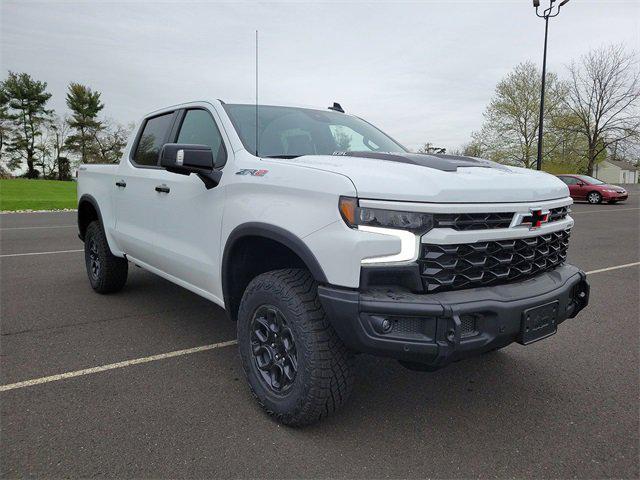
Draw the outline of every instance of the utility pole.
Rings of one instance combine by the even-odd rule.
[[[560,12],[561,7],[565,5],[570,0],[563,0],[556,8],[554,5],[557,0],[549,0],[549,7],[539,14],[540,0],[533,0],[533,6],[535,7],[537,17],[545,19],[545,27],[544,46],[542,72],[541,91],[539,122],[537,158],[536,166],[537,170],[541,170],[542,164],[543,140],[544,101],[545,97],[546,64],[547,56],[548,33],[549,19],[557,16]]]

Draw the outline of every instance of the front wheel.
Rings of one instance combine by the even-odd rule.
[[[588,203],[593,204],[597,204],[601,203],[602,199],[602,195],[600,193],[596,192],[591,192],[587,195],[587,199]]]
[[[293,426],[300,426],[313,423],[336,411],[347,399],[351,391],[353,382],[353,355],[343,344],[326,317],[318,298],[316,283],[307,271],[298,269],[283,269],[262,274],[252,280],[244,293],[238,313],[238,339],[241,362],[252,393],[264,410],[282,423]]]
[[[93,221],[88,225],[85,235],[84,241],[85,261],[88,277],[91,285],[94,290],[99,293],[112,293],[121,290],[126,282],[128,274],[128,263],[126,259],[114,256],[111,252],[103,229],[98,221]]]

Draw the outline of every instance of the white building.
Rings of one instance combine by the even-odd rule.
[[[630,163],[625,161],[605,160],[598,164],[594,168],[594,177],[604,182],[613,184],[638,183],[640,178],[639,173],[639,168]]]

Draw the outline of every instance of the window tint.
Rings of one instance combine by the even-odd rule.
[[[385,134],[368,123],[356,117],[339,112],[288,107],[268,106],[258,106],[258,156],[293,157],[304,155],[331,155],[337,152],[356,151],[395,152],[406,152],[405,148],[398,144]],[[256,153],[256,105],[226,104],[224,106],[246,150],[252,153]]]
[[[578,180],[574,177],[560,177],[561,180],[568,185],[573,185],[577,184]]]
[[[149,166],[153,166],[157,165],[160,150],[165,142],[173,121],[173,112],[148,119],[145,124],[142,134],[139,139],[134,158],[134,162],[139,165]]]
[[[193,109],[186,112],[176,143],[187,144],[207,145],[211,147],[217,166],[224,165],[226,158],[226,152],[221,135],[212,117],[207,111],[199,109]]]

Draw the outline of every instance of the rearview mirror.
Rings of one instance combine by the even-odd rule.
[[[204,182],[206,188],[210,189],[218,185],[223,172],[214,169],[216,166],[211,148],[206,145],[182,144],[169,143],[164,145],[160,153],[160,165],[168,171],[176,174],[187,175],[194,173]]]

